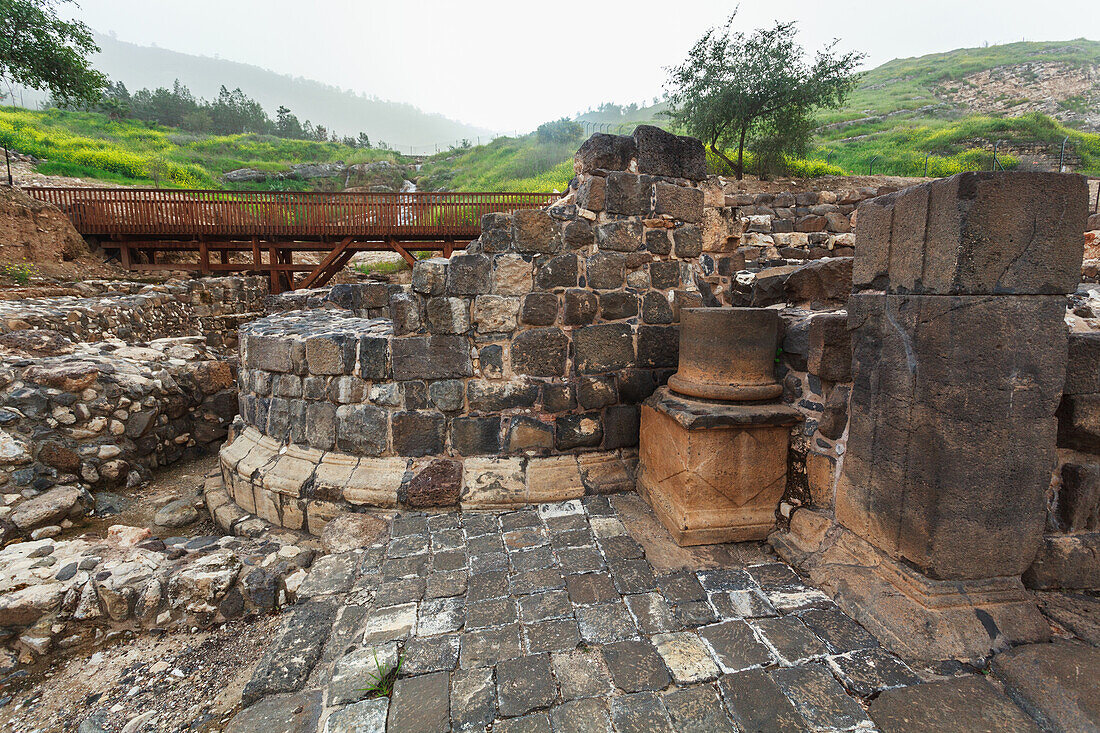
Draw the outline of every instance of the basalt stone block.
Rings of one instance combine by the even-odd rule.
[[[642,316],[645,323],[656,324],[665,324],[673,322],[673,313],[671,305],[664,293],[652,290],[644,294],[642,308]]]
[[[472,376],[473,372],[470,356],[470,349],[466,338],[458,335],[433,335],[425,336],[398,338],[393,340],[393,372],[396,377],[404,379],[441,379]]]
[[[816,314],[810,321],[807,363],[809,372],[824,380],[835,382],[848,382],[851,378],[851,338],[847,329],[847,316],[843,314],[830,314]]]
[[[541,399],[543,410],[550,413],[561,412],[573,409],[576,405],[574,391],[571,385],[567,383],[544,384],[542,388],[542,395]]]
[[[698,257],[702,252],[703,241],[701,228],[693,225],[685,225],[675,229],[673,233],[675,255],[680,258],[685,259]]]
[[[580,147],[574,157],[574,172],[578,175],[596,170],[611,171],[622,171],[628,168],[637,151],[634,138],[628,136],[597,133],[587,139]]]
[[[371,405],[342,405],[336,409],[336,450],[360,456],[378,456],[386,451],[388,442],[388,412],[382,408]]]
[[[598,289],[617,289],[623,286],[625,278],[625,272],[626,256],[616,252],[599,252],[589,257],[586,262],[587,284],[589,288]]]
[[[535,283],[536,287],[547,290],[557,288],[576,287],[578,282],[578,264],[576,255],[572,253],[567,253],[549,259],[538,266],[535,277]]]
[[[461,334],[469,330],[471,325],[470,316],[470,300],[465,298],[447,297],[437,297],[428,299],[426,308],[428,327],[431,332],[445,334]]]
[[[444,451],[445,439],[445,418],[441,413],[430,411],[407,411],[394,413],[391,418],[392,443],[394,453],[404,456],[419,456],[440,454]]]
[[[596,242],[600,249],[623,252],[632,252],[640,250],[643,227],[639,220],[618,220],[599,225],[595,227]]]
[[[655,126],[641,125],[635,129],[633,136],[636,147],[637,165],[640,172],[654,175],[697,180],[703,180],[707,176],[705,151],[701,142],[695,138],[675,135]]]
[[[518,333],[514,338],[511,345],[511,355],[512,367],[516,374],[543,377],[562,376],[565,372],[569,343],[569,339],[562,330],[555,328],[537,328]]]
[[[1095,531],[1100,529],[1100,463],[1067,463],[1062,466],[1061,475],[1062,483],[1056,503],[1059,528],[1064,532]]]
[[[495,454],[500,452],[501,448],[500,432],[501,426],[500,417],[465,417],[452,419],[451,430],[451,447],[462,456]]]
[[[331,450],[334,446],[336,434],[336,406],[328,403],[318,402],[308,404],[306,412],[307,438],[310,446],[322,450]]]
[[[1030,172],[967,172],[865,201],[859,208],[856,235],[858,257],[854,272],[855,286],[898,293],[949,294],[1061,294],[1074,292],[1079,279],[1087,211],[1087,190],[1085,179],[1076,175]]]
[[[421,260],[414,264],[412,275],[412,287],[414,291],[426,295],[441,295],[445,292],[446,284],[448,260],[444,258],[432,258],[425,260]]]
[[[448,412],[460,411],[464,405],[464,383],[459,380],[439,380],[431,383],[428,387],[428,391],[431,402],[437,409]]]
[[[640,408],[636,405],[617,405],[606,408],[603,413],[604,433],[604,449],[613,450],[621,448],[636,447],[639,442]]]
[[[571,326],[590,324],[595,320],[599,307],[599,300],[597,294],[585,289],[572,289],[566,291],[564,297],[563,324]]]
[[[1057,400],[1065,373],[1066,344],[1063,297],[917,296],[854,294],[848,304],[853,340],[853,380],[847,449],[836,502],[836,516],[842,524],[889,555],[903,560],[931,579],[952,580],[1018,575],[1028,568],[1040,544],[1045,515],[1045,495],[1054,458]]]
[[[648,213],[650,205],[652,178],[648,176],[641,176],[626,172],[614,172],[607,175],[606,183],[605,208],[610,213],[631,216],[641,216]]]
[[[653,185],[651,212],[656,216],[667,215],[677,220],[692,223],[700,223],[703,218],[704,195],[701,189],[685,187],[659,181]]]
[[[836,385],[830,391],[817,427],[821,435],[831,440],[836,440],[842,435],[848,420],[848,400],[850,393],[850,388],[845,385]]]
[[[570,450],[575,448],[598,447],[603,439],[603,426],[599,413],[587,413],[579,415],[560,415],[556,421],[556,445],[559,450]]]
[[[827,225],[827,220],[824,216],[811,214],[806,214],[795,221],[794,226],[794,230],[798,232],[804,233],[825,232]]]
[[[637,344],[637,366],[645,368],[666,368],[675,369],[678,364],[679,354],[679,326],[660,326],[644,325],[638,327]]]
[[[547,422],[532,417],[522,416],[515,416],[509,421],[507,433],[507,449],[512,452],[523,451],[539,451],[552,449],[554,445],[554,426]]]
[[[1093,453],[1100,453],[1100,392],[1090,394],[1065,394],[1058,409],[1058,446]]]
[[[515,240],[514,247],[518,253],[554,253],[560,251],[562,247],[562,242],[560,224],[553,219],[545,211],[537,209],[527,209],[514,212],[513,217],[514,236]]]
[[[458,503],[461,491],[462,477],[462,462],[446,459],[434,459],[423,465],[414,465],[410,478],[401,484],[398,490],[398,503],[414,509],[451,506]]]
[[[491,285],[491,259],[483,254],[455,254],[450,258],[447,270],[446,293],[450,295],[472,295],[489,293]]]
[[[291,356],[291,344],[289,340],[275,336],[264,336],[249,334],[245,339],[244,362],[248,367],[269,372],[293,372],[293,367]]]
[[[399,384],[402,402],[406,410],[419,410],[428,408],[428,396],[427,389],[424,383],[419,381],[404,381]]]
[[[658,373],[650,369],[625,369],[616,374],[620,401],[625,404],[639,404],[648,398],[660,386],[665,382],[674,369],[667,370],[661,379]]]
[[[680,263],[673,261],[661,261],[649,263],[650,283],[653,288],[659,290],[663,290],[676,288],[680,286]]]
[[[625,324],[604,324],[581,327],[574,331],[574,345],[577,370],[581,373],[586,374],[614,371],[632,366],[635,357],[632,328]]]
[[[489,344],[481,348],[478,353],[480,376],[487,378],[496,379],[503,376],[504,364],[504,358],[502,345],[497,344]]]
[[[600,316],[605,320],[610,321],[634,317],[638,314],[638,297],[634,293],[625,291],[599,293]]]
[[[834,257],[809,262],[794,269],[786,278],[783,285],[784,293],[788,302],[807,306],[814,310],[833,307],[843,307],[851,291],[853,258],[849,257]]]
[[[525,294],[522,301],[520,313],[521,322],[528,325],[543,326],[553,325],[557,317],[559,303],[557,294],[551,293],[536,293]]]
[[[1066,382],[1063,390],[1065,394],[1084,394],[1100,392],[1100,332],[1074,332],[1069,335],[1069,343]]]
[[[656,255],[662,256],[670,254],[672,250],[672,237],[671,230],[664,228],[659,228],[655,229],[646,229],[644,235],[645,249],[650,252]]]
[[[385,337],[361,337],[358,344],[359,356],[359,376],[364,379],[372,380],[383,379],[390,375],[389,363],[390,349],[390,339]]]
[[[397,293],[390,299],[390,315],[396,335],[403,335],[417,332],[421,328],[422,322],[418,299],[406,293]],[[307,345],[307,359],[308,357],[308,343]]]
[[[513,245],[513,237],[512,218],[509,214],[501,213],[490,213],[482,216],[481,225],[482,232],[479,239],[482,251],[488,254],[506,252],[510,251]]]
[[[323,334],[308,338],[305,343],[307,364],[311,374],[321,375],[349,374],[355,365],[357,343],[355,338],[348,334]]]
[[[497,412],[511,409],[533,407],[538,399],[538,384],[521,379],[506,382],[474,380],[469,381],[467,385],[467,397],[470,410],[480,412]]]
[[[583,409],[592,410],[614,404],[618,400],[614,378],[610,376],[586,376],[578,379],[576,385],[577,400]]]
[[[566,247],[573,249],[578,249],[587,247],[595,241],[592,226],[586,219],[576,219],[565,224],[563,228],[563,241]]]
[[[584,209],[596,212],[603,211],[605,203],[606,181],[605,177],[589,176],[578,188],[576,197],[577,205]]]

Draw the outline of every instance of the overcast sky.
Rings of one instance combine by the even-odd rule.
[[[249,63],[402,102],[498,131],[528,130],[549,119],[573,114],[604,101],[641,102],[661,93],[667,67],[679,62],[706,27],[723,22],[737,3],[712,0],[567,0],[563,1],[329,0],[82,0],[74,14],[99,32],[115,32],[120,40]],[[868,67],[893,59],[965,47],[1028,40],[1100,39],[1100,7],[1095,0],[1000,0],[996,1],[936,0],[877,2],[838,0],[744,0],[736,23],[745,31],[781,20],[798,20],[802,45],[811,51],[838,37],[842,48],[866,52]]]

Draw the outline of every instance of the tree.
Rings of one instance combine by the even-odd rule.
[[[107,77],[91,67],[88,57],[100,50],[94,41],[90,30],[83,22],[62,20],[57,14],[57,6],[70,0],[0,0],[0,77],[10,88],[15,85],[36,89],[49,90],[54,97],[78,103],[95,104],[107,83]]]
[[[732,167],[738,179],[743,178],[745,146],[750,137],[769,130],[785,132],[788,145],[798,142],[798,132],[804,145],[813,127],[805,122],[811,120],[816,109],[840,106],[857,82],[856,66],[864,59],[863,53],[835,53],[836,40],[817,53],[812,66],[805,61],[803,49],[795,41],[795,22],[777,23],[771,29],[757,29],[749,36],[732,30],[733,15],[723,27],[709,29],[693,47],[684,63],[671,69],[667,88],[671,118],[689,133],[703,139],[712,152]],[[737,146],[737,163],[732,162],[720,148]]]
[[[371,143],[368,135],[364,132],[359,132],[358,139],[358,143],[359,147],[367,149],[371,148]]]

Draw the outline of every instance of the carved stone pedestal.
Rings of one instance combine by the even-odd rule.
[[[764,539],[774,526],[776,508],[786,485],[789,427],[800,419],[798,411],[781,404],[734,404],[681,397],[665,387],[660,389],[642,405],[638,480],[638,490],[680,546]]]
[[[840,607],[894,650],[908,657],[923,659],[982,659],[1016,644],[1041,642],[1049,639],[1049,626],[1017,575],[961,580],[939,580],[933,579],[892,558],[845,528],[836,527],[818,553],[809,556],[800,566],[815,584],[831,595]],[[796,559],[778,547],[780,555],[797,564]]]

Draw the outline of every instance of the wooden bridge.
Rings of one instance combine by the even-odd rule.
[[[413,251],[440,251],[445,256],[480,235],[480,221],[483,214],[547,206],[559,197],[554,193],[342,193],[34,187],[25,189],[30,196],[56,205],[68,216],[79,233],[108,249],[117,249],[122,266],[131,270],[190,270],[208,274],[233,272],[269,274],[273,292],[324,285],[360,251],[396,251],[411,265],[415,260]],[[164,261],[168,253],[197,253],[192,262]],[[294,261],[297,253],[313,253],[312,262]]]

